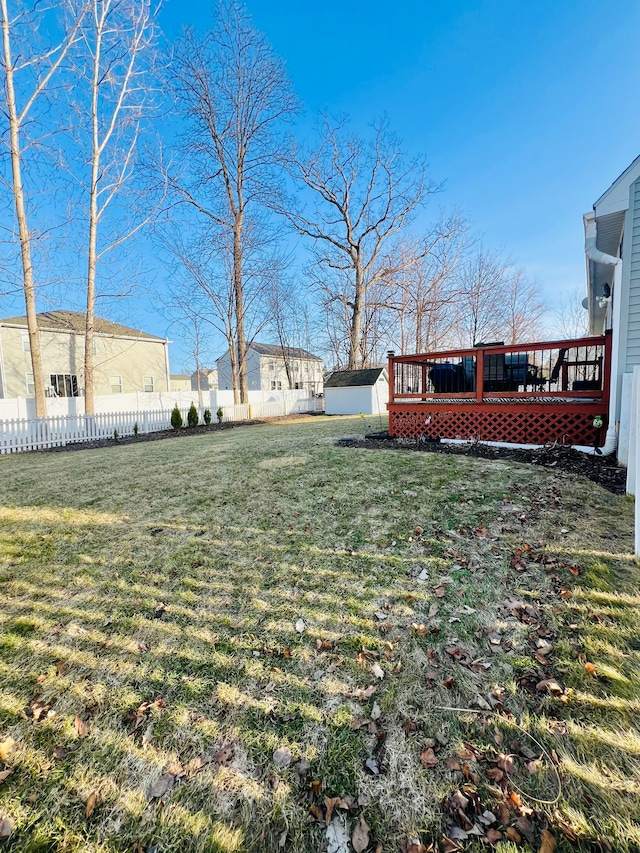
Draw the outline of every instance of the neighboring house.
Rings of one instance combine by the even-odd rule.
[[[95,394],[99,395],[170,390],[168,347],[169,341],[101,318],[95,318],[94,357],[94,372]],[[60,310],[37,314],[46,394],[50,396],[71,397],[82,396],[84,391],[84,346],[85,313]],[[26,317],[15,317],[0,321],[0,397],[6,398],[35,396]]]
[[[191,391],[191,376],[187,374],[172,374],[170,378],[170,391]]]
[[[619,461],[626,466],[628,459],[630,422],[631,418],[631,379],[635,366],[640,365],[640,157],[638,157],[614,182],[594,204],[593,210],[584,215],[586,264],[587,268],[587,300],[591,334],[603,334],[607,329],[612,331],[611,385],[608,429],[604,450],[611,452],[617,447]]]
[[[218,386],[218,373],[217,369],[201,368],[193,373],[190,378],[190,390],[198,391],[198,374],[199,376],[199,390],[206,391],[217,390]]]
[[[322,393],[323,383],[323,368],[321,359],[302,349],[270,344],[254,343],[249,345],[246,359],[248,384],[249,391],[270,391],[292,389],[305,389],[312,397]],[[218,389],[229,389],[233,388],[231,365],[228,351],[217,360]]]
[[[373,414],[386,413],[386,409],[389,398],[389,387],[387,370],[383,367],[377,367],[368,369],[334,371],[324,383],[325,413],[329,415],[346,414]]]

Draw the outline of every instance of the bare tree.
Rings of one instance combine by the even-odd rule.
[[[476,342],[493,340],[504,337],[506,325],[505,296],[510,273],[509,264],[499,255],[481,247],[460,265],[457,275],[457,285],[459,296],[456,305],[455,336],[460,346],[473,346]]]
[[[317,149],[307,154],[296,152],[290,167],[291,173],[312,199],[308,205],[286,206],[282,211],[300,234],[312,240],[316,261],[314,268],[316,283],[327,305],[336,304],[340,314],[348,316],[348,368],[354,369],[366,362],[369,347],[362,338],[369,297],[377,284],[395,279],[406,261],[393,252],[393,244],[419,207],[434,188],[426,183],[424,166],[421,160],[408,160],[403,156],[398,142],[384,120],[373,127],[373,139],[368,142],[348,133],[346,119],[334,124],[325,116],[320,127],[321,140]]]
[[[584,288],[575,288],[561,297],[558,306],[553,313],[553,334],[563,339],[573,339],[589,335],[588,313],[582,303],[584,298]]]
[[[543,336],[545,327],[544,318],[547,312],[547,308],[540,298],[537,285],[527,278],[523,270],[519,268],[512,268],[505,284],[504,295],[505,328],[504,335],[505,341],[511,344],[534,341]]]
[[[202,39],[189,30],[177,46],[173,66],[179,109],[189,125],[183,148],[190,167],[172,181],[179,195],[214,229],[226,238],[216,240],[218,248],[228,254],[233,296],[233,338],[230,343],[235,402],[248,400],[246,357],[247,351],[246,261],[248,220],[254,210],[254,225],[260,217],[259,210],[273,203],[278,183],[276,173],[283,151],[283,125],[295,112],[297,105],[282,63],[263,36],[255,30],[243,9],[233,0],[221,0],[218,7],[217,28]]]
[[[403,251],[409,260],[398,281],[396,300],[397,321],[394,340],[402,352],[422,352],[442,348],[450,339],[455,320],[455,305],[460,296],[456,274],[464,252],[468,251],[469,245],[468,225],[457,212],[450,215],[442,214],[440,221],[421,241],[420,245],[412,243],[404,247]]]
[[[0,65],[3,87],[4,114],[9,130],[8,138],[3,134],[2,139],[9,152],[11,167],[10,187],[12,192],[18,228],[22,271],[22,285],[25,302],[37,418],[45,417],[47,412],[40,343],[36,312],[36,282],[34,273],[32,245],[33,233],[29,226],[24,178],[25,158],[27,151],[35,146],[36,139],[25,138],[25,125],[34,122],[34,115],[45,99],[54,77],[59,71],[77,40],[85,11],[84,5],[71,3],[62,6],[73,22],[68,27],[63,22],[63,30],[57,41],[51,41],[47,34],[59,31],[59,21],[52,20],[56,10],[34,0],[31,4],[14,2],[15,14],[10,17],[8,0],[0,0],[0,11],[3,45]],[[51,134],[52,128],[47,127],[47,133]]]
[[[78,103],[81,146],[89,167],[89,174],[81,179],[88,200],[87,223],[86,323],[85,330],[84,374],[85,414],[94,414],[94,330],[98,265],[107,254],[134,236],[149,221],[155,208],[149,197],[145,198],[144,211],[136,211],[129,194],[126,209],[119,197],[131,186],[136,174],[136,158],[142,122],[152,100],[154,81],[154,56],[156,36],[155,14],[151,0],[90,0],[90,12],[85,18],[81,29],[83,49],[77,61],[80,84],[87,96]],[[106,221],[109,208],[119,204],[111,228]]]

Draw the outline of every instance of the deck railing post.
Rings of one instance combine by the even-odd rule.
[[[612,331],[608,329],[605,333],[604,350],[604,363],[602,385],[602,391],[603,401],[608,407],[609,403],[611,380],[611,366],[612,344]]]
[[[394,362],[395,352],[391,350],[387,351],[388,363],[388,370],[389,392],[389,403],[393,403],[395,400],[395,381]]]
[[[480,347],[477,351],[476,364],[476,402],[481,403],[483,399],[484,385],[484,350]]]

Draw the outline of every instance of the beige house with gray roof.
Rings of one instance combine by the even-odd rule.
[[[104,395],[138,392],[169,391],[170,387],[168,340],[100,318],[95,318],[94,349],[95,395]],[[84,347],[85,313],[61,310],[37,314],[39,328],[45,386],[49,397],[82,397],[84,388]],[[15,317],[0,321],[0,398],[34,397],[34,389],[26,317]]]

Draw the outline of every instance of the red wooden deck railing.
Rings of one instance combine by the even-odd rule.
[[[537,444],[553,443],[590,445],[604,443],[610,384],[611,335],[512,345],[482,344],[474,348],[398,356],[389,352],[389,432],[400,437],[455,438]],[[603,428],[597,433],[593,423],[597,415],[604,420]]]

